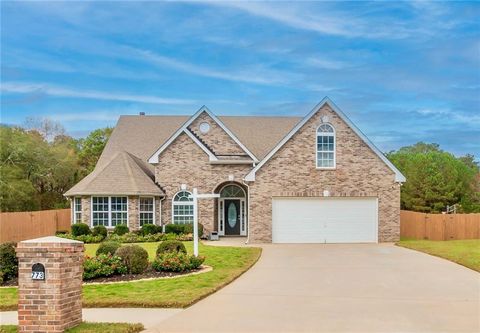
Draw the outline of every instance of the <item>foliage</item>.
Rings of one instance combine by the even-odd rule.
[[[192,255],[188,255],[182,252],[167,252],[160,255],[152,262],[152,266],[155,270],[160,271],[183,272],[199,268],[206,258],[202,257],[196,257]]]
[[[390,152],[387,156],[392,162],[407,178],[401,189],[401,207],[408,210],[437,213],[445,210],[447,205],[460,204],[460,211],[465,213],[480,212],[480,170],[472,155],[457,158],[451,154],[440,149],[437,144],[426,144],[421,142],[411,146],[402,148],[394,152]]]
[[[107,229],[105,226],[101,225],[96,225],[92,230],[92,235],[95,236],[102,236],[104,240],[107,237],[108,233]]]
[[[92,243],[98,243],[102,242],[103,238],[103,236],[99,235],[95,236],[91,234],[86,235],[74,236],[70,233],[56,233],[57,237],[65,238],[70,239],[81,241],[87,244]]]
[[[119,224],[115,226],[113,233],[120,236],[125,234],[129,233],[129,229],[127,225],[125,224]]]
[[[69,203],[62,195],[93,169],[112,130],[111,128],[95,130],[85,139],[77,140],[65,134],[63,127],[59,123],[49,119],[29,118],[26,122],[25,128],[18,127],[0,126],[0,211],[25,211],[64,208],[69,207]]]
[[[79,236],[92,234],[91,233],[90,227],[87,224],[83,223],[76,223],[71,226],[71,230],[72,236],[76,237]]]
[[[147,269],[148,265],[148,253],[145,249],[138,245],[126,245],[119,248],[115,253],[115,255],[121,257],[123,263],[127,268],[129,274],[137,274],[141,273]]]
[[[113,256],[109,254],[101,254],[94,257],[86,257],[83,266],[84,266],[83,279],[87,280],[99,277],[106,277],[114,275],[122,274],[126,274],[128,270],[126,266],[122,260],[119,256]]]
[[[160,243],[157,249],[156,254],[159,255],[169,252],[174,252],[176,253],[181,252],[185,254],[187,253],[186,249],[183,243],[179,241],[175,240],[167,240]]]
[[[16,256],[15,247],[15,243],[4,243],[0,245],[0,270],[2,277],[2,281],[5,280],[5,281],[16,277],[18,273],[18,261]]]
[[[97,256],[101,254],[107,254],[114,255],[115,253],[121,245],[119,242],[111,241],[107,241],[100,243],[100,244],[96,252],[96,254]]]
[[[89,174],[94,168],[107,142],[113,131],[113,128],[106,128],[98,129],[91,132],[85,139],[81,139],[79,142],[80,149],[79,154],[80,164],[83,169]]]
[[[152,224],[144,224],[141,228],[141,234],[145,236],[146,235],[150,235],[160,233],[162,233],[162,228],[163,227]]]
[[[167,224],[165,227],[165,232],[168,233],[173,233],[178,235],[183,234],[192,234],[193,232],[193,224]],[[203,233],[203,225],[199,223],[198,226],[199,237],[202,237]]]

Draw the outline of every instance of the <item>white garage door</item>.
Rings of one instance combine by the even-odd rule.
[[[377,242],[377,198],[273,198],[272,239],[274,243],[343,243],[366,242]]]

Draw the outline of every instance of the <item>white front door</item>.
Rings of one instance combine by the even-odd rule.
[[[333,198],[334,197],[308,198],[274,198],[272,204],[272,242],[277,243],[347,243],[370,242],[374,243],[378,242],[377,219],[377,198],[365,197]]]

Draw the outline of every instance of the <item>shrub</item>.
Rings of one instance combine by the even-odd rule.
[[[193,224],[185,224],[184,227],[183,233],[186,234],[193,234]],[[198,236],[199,238],[203,236],[203,225],[199,223],[198,224]]]
[[[141,228],[141,234],[145,236],[146,235],[150,235],[154,234],[161,233],[161,227],[153,224],[144,224]]]
[[[168,240],[161,242],[158,246],[156,252],[157,256],[167,252],[174,252],[176,253],[181,252],[185,254],[187,253],[186,249],[183,243],[179,241],[175,240]]]
[[[92,232],[91,231],[88,225],[84,223],[76,223],[71,226],[72,234],[75,237],[83,235],[88,235]]]
[[[120,224],[115,226],[113,233],[120,236],[125,234],[128,233],[129,233],[129,229],[127,225],[125,224]]]
[[[165,233],[169,233],[178,234],[184,233],[184,225],[178,224],[167,224],[165,227]]]
[[[113,256],[109,254],[101,254],[95,257],[86,257],[83,264],[84,268],[83,277],[84,280],[87,280],[99,277],[106,277],[114,275],[123,274],[127,273],[127,267],[123,263],[121,258],[117,256]]]
[[[190,256],[182,252],[181,253],[173,252],[168,252],[160,255],[152,262],[152,266],[155,270],[160,271],[182,272],[187,271],[198,268],[204,262],[205,258],[203,257],[196,257],[192,255]]]
[[[102,236],[104,240],[107,237],[108,233],[107,229],[105,226],[101,225],[98,225],[93,228],[92,233],[93,236]]]
[[[107,241],[100,243],[100,244],[96,252],[96,254],[97,256],[101,254],[107,254],[114,255],[116,251],[122,245],[118,242],[114,241]]]
[[[6,281],[12,278],[15,278],[18,274],[18,262],[15,251],[15,243],[4,243],[0,245],[0,271],[2,274],[2,280]]]
[[[98,236],[94,236],[90,234],[91,235],[83,235],[75,237],[73,237],[71,238],[88,244],[89,243],[98,243],[102,242],[103,238],[103,236],[99,235]]]
[[[123,263],[127,268],[128,273],[133,274],[137,274],[141,273],[147,269],[148,265],[148,252],[143,248],[138,245],[127,245],[119,248],[115,253],[115,255],[121,257]]]

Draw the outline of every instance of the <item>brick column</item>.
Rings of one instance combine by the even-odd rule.
[[[18,310],[19,332],[62,332],[66,329],[80,324],[82,320],[82,301],[81,303],[84,246],[82,242],[51,236],[19,242],[17,248],[17,255],[19,262],[19,270],[18,291],[19,295]],[[45,271],[45,280],[35,280],[32,276],[32,265],[43,264]]]

